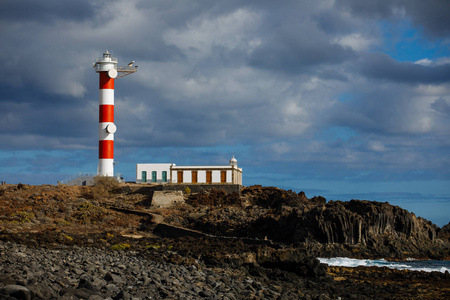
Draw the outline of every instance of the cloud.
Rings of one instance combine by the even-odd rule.
[[[163,36],[167,44],[174,45],[183,51],[187,58],[193,60],[207,56],[214,56],[214,52],[220,52],[218,53],[239,51],[250,52],[261,43],[260,39],[251,37],[252,33],[257,27],[261,17],[255,12],[245,9],[238,9],[226,15],[214,16],[202,15],[188,23],[186,28],[178,29],[170,29],[165,32]]]
[[[2,8],[0,11],[0,19],[8,21],[35,22],[41,23],[44,22],[53,23],[62,19],[75,20],[73,21],[87,20],[93,17],[96,11],[98,1],[80,1],[76,3],[72,1],[63,0],[53,3],[44,0],[24,1],[4,0],[6,1],[2,1]]]
[[[426,84],[438,84],[450,81],[450,65],[449,63],[434,66],[429,64],[419,64],[411,62],[399,62],[388,56],[383,54],[371,54],[364,57],[364,61],[361,65],[361,72],[365,76],[382,80],[393,81],[415,84],[421,83]]]
[[[352,14],[353,17],[376,19],[391,19],[395,20],[407,18],[411,19],[416,26],[423,27],[428,35],[432,37],[447,37],[450,33],[450,21],[447,14],[450,9],[450,4],[448,1],[434,0],[430,1],[412,0],[389,0],[369,1],[347,0],[336,0],[336,8],[342,9]]]
[[[450,115],[450,99],[440,98],[436,100],[431,104],[431,108],[435,110],[437,112],[446,116]]]
[[[12,151],[39,149],[62,151],[92,151],[96,160],[97,133],[98,77],[90,65],[107,48],[124,65],[134,59],[139,67],[137,73],[116,81],[116,152],[131,170],[137,160],[164,159],[201,162],[206,159],[217,162],[242,147],[242,162],[247,163],[253,178],[268,176],[263,169],[268,168],[279,175],[292,174],[299,178],[348,178],[352,180],[395,179],[419,176],[411,170],[422,169],[422,178],[448,177],[448,162],[445,155],[449,150],[448,131],[450,66],[445,41],[448,37],[448,21],[440,18],[447,4],[434,2],[426,7],[416,1],[285,1],[281,4],[270,1],[196,1],[174,4],[170,1],[78,1],[76,5],[67,0],[51,6],[44,1],[2,1],[0,5],[1,26],[0,63],[4,68],[0,76],[0,121],[1,149]],[[414,43],[421,58],[403,59],[402,48],[381,29],[386,24],[398,31],[403,30],[402,22],[410,22],[414,37],[419,36],[434,46],[435,52]],[[34,9],[32,13],[20,7],[27,4]]]
[[[377,42],[377,41],[372,38],[363,36],[359,33],[354,33],[352,34],[338,37],[334,39],[334,42],[344,47],[348,47],[356,51],[363,51],[368,50],[371,46]]]

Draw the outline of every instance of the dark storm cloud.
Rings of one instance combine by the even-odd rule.
[[[357,22],[345,15],[340,13],[335,10],[327,10],[318,14],[314,18],[320,28],[324,31],[328,33],[333,34],[351,33],[355,30],[355,26],[359,26]]]
[[[432,66],[426,66],[410,62],[399,62],[384,54],[374,54],[363,57],[361,63],[361,73],[370,78],[375,78],[389,81],[416,84],[420,83],[429,84],[436,84],[448,82],[450,81],[450,63],[442,65]]]
[[[440,98],[439,98],[431,104],[431,108],[435,110],[437,112],[445,115],[450,116],[450,99]]]
[[[428,107],[427,102],[416,96],[414,91],[406,90],[390,85],[386,86],[373,84],[371,88],[365,88],[365,90],[354,94],[354,98],[348,101],[335,103],[334,108],[327,113],[328,122],[337,126],[342,126],[356,131],[363,134],[377,134],[383,136],[403,136],[418,135],[435,130],[434,117]]]
[[[0,109],[2,117],[0,120],[0,134],[29,135],[36,135],[52,137],[70,136],[76,138],[80,138],[85,136],[91,132],[91,127],[96,124],[96,120],[98,116],[96,103],[65,96],[48,94],[34,88],[17,88],[4,86],[2,89],[3,96],[0,102]],[[42,145],[46,147],[50,145]]]
[[[255,67],[264,68],[290,73],[312,73],[311,67],[315,67],[326,64],[338,64],[352,57],[353,52],[338,45],[334,45],[321,41],[301,40],[294,38],[276,39],[263,45],[256,50],[249,60],[250,64]]]
[[[444,37],[450,34],[450,19],[448,16],[450,12],[450,1],[444,0],[431,0],[427,1],[419,0],[384,0],[370,1],[348,0],[336,0],[336,6],[340,8],[347,9],[356,17],[382,19],[400,19],[404,18],[409,19],[417,26],[424,28],[426,33],[434,37]]]
[[[17,0],[2,0],[0,12],[0,20],[5,21],[15,21],[28,22],[33,21],[41,23],[55,22],[59,19],[74,20],[78,21],[87,20],[93,17],[98,7],[93,3],[97,3],[100,1],[80,1],[60,0],[56,1],[38,0],[29,1]]]

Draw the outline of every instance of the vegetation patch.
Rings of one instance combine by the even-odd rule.
[[[94,179],[94,183],[92,191],[94,200],[95,199],[99,199],[108,198],[111,194],[115,193],[120,192],[120,190],[121,184],[113,177],[100,176],[96,176]]]
[[[116,244],[111,246],[111,249],[114,250],[125,250],[131,247],[130,244],[122,243],[120,244]]]
[[[13,222],[15,221],[19,223],[28,223],[32,221],[35,217],[34,213],[24,211],[20,211],[18,212],[13,214],[10,216],[14,219],[12,220]]]
[[[83,223],[91,223],[101,221],[104,217],[107,212],[108,211],[104,208],[100,207],[88,201],[81,203],[77,208],[75,214],[73,215]]]
[[[71,236],[67,235],[65,235],[64,238],[69,241],[72,241],[73,239]]]
[[[161,248],[161,246],[156,244],[149,244],[151,245],[146,245],[146,248],[149,249],[157,249]]]

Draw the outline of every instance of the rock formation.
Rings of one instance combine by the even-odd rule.
[[[316,197],[308,199],[303,192],[298,193],[271,187],[252,186],[242,190],[243,200],[241,205],[246,206],[245,210],[229,208],[217,208],[202,214],[194,214],[192,218],[187,217],[184,224],[217,235],[234,236],[249,236],[261,239],[267,238],[276,242],[289,243],[317,243],[323,245],[332,245],[336,248],[343,248],[351,249],[343,252],[348,256],[370,256],[399,258],[414,257],[425,257],[436,258],[448,256],[449,246],[448,240],[442,240],[437,237],[439,229],[436,225],[397,206],[379,202],[360,200],[353,200],[348,202],[338,201],[327,201],[322,197]]]

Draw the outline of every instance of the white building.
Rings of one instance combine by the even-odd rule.
[[[186,184],[237,184],[242,185],[242,168],[238,168],[237,161],[234,157],[229,160],[229,165],[217,166],[177,166],[171,163],[159,164],[137,164],[136,169],[136,183],[163,183]]]
[[[168,183],[172,181],[170,176],[171,172],[170,168],[175,164],[169,163],[150,164],[136,164],[136,183]]]

